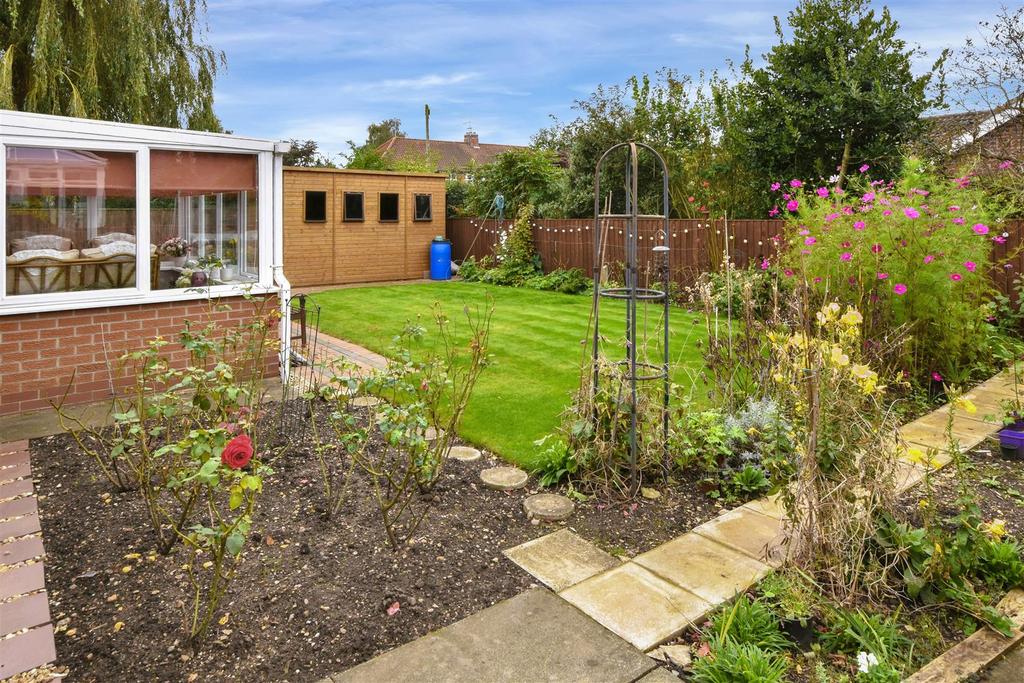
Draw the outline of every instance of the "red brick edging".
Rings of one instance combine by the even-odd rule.
[[[44,577],[42,534],[32,480],[28,441],[24,440],[0,444],[0,680],[52,663],[57,658]]]

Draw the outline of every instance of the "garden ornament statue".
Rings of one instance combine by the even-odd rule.
[[[625,358],[616,362],[627,389],[630,426],[629,443],[629,461],[632,487],[637,487],[638,411],[638,382],[661,382],[659,429],[662,433],[662,467],[669,467],[668,441],[670,380],[669,363],[669,286],[670,268],[668,238],[670,213],[667,166],[659,153],[648,145],[636,142],[615,144],[601,156],[595,168],[594,185],[594,233],[593,288],[592,391],[597,395],[600,381],[600,341],[599,324],[601,299],[622,299],[625,303]],[[648,155],[662,176],[661,214],[640,214],[638,188],[639,158]],[[621,150],[626,152],[623,180],[622,213],[614,213],[611,200],[601,212],[602,193],[601,178],[607,164],[622,157]],[[623,283],[622,287],[605,287],[602,275],[612,235],[622,235],[621,256]],[[647,357],[649,329],[646,324],[646,308],[649,304],[661,307],[660,328],[653,333],[660,338],[660,358]],[[640,236],[640,220],[661,222],[660,228],[654,235]],[[640,244],[646,237],[653,250],[649,256],[639,254]],[[638,312],[644,312],[644,324],[640,332],[644,338],[638,338]],[[642,273],[640,267],[641,261],[654,265]]]

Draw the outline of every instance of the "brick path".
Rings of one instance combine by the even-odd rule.
[[[56,657],[54,638],[44,580],[43,545],[36,498],[34,494],[27,440],[0,444],[0,680],[52,663]]]

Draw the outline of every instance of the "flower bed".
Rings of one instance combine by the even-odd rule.
[[[186,646],[185,609],[191,598],[182,564],[188,552],[181,544],[168,557],[157,554],[155,535],[141,523],[145,508],[136,493],[118,493],[95,473],[95,465],[66,434],[32,441],[47,555],[47,581],[57,633],[58,663],[68,667],[75,681],[182,680],[218,681],[251,680],[313,680],[346,668],[516,594],[530,585],[532,578],[501,555],[502,550],[551,531],[550,526],[530,524],[522,510],[522,502],[536,487],[506,493],[481,488],[477,472],[501,462],[490,454],[471,464],[450,460],[441,480],[424,504],[428,515],[411,543],[395,552],[390,549],[364,477],[356,474],[349,499],[333,521],[324,521],[318,461],[308,431],[304,438],[287,437],[291,449],[272,465],[235,579],[199,652]],[[718,514],[721,508],[686,482],[657,500],[642,500],[622,506],[606,506],[597,501],[579,503],[569,524],[579,534],[613,553],[636,554],[659,544]],[[263,441],[272,448],[286,437]]]

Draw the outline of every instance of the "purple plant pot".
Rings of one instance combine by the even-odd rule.
[[[1024,421],[1019,421],[1002,429],[999,433],[1000,446],[1003,457],[1010,459],[1019,460],[1024,459]]]

